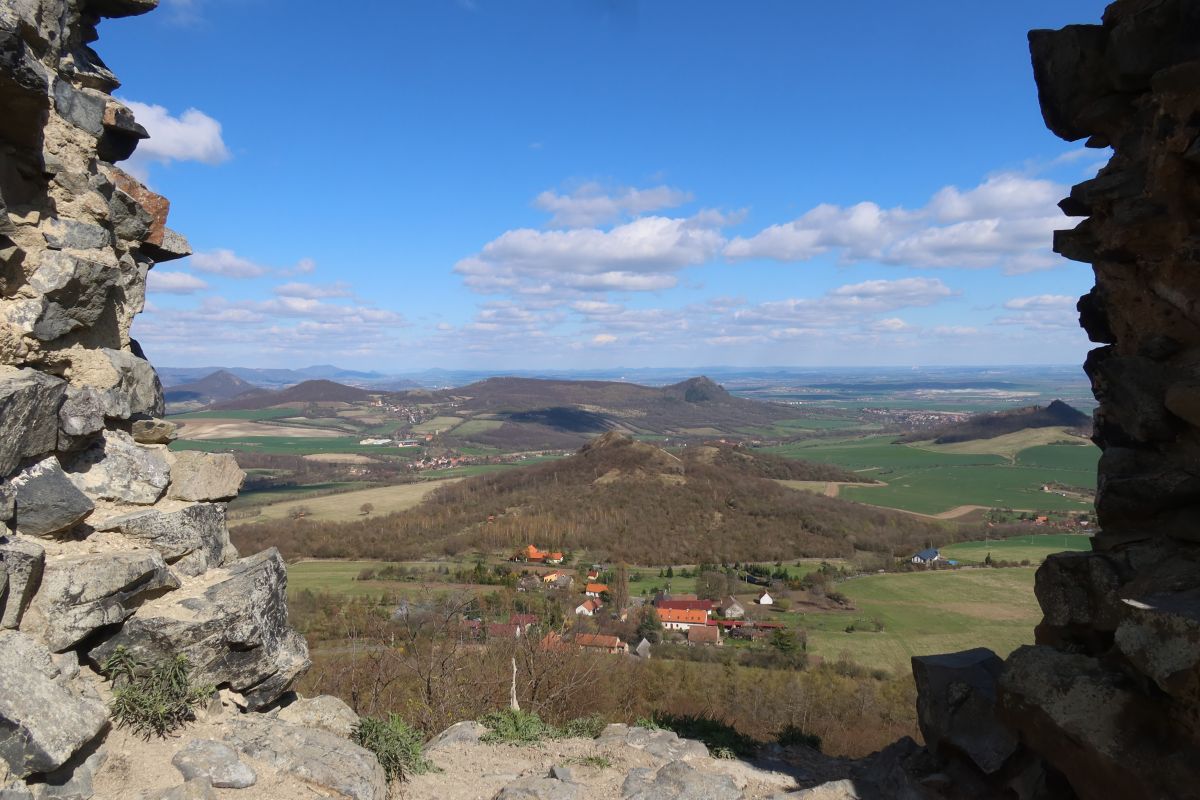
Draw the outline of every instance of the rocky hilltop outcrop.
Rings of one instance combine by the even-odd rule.
[[[229,779],[245,787],[267,774],[273,792],[296,795],[336,773],[336,790],[357,798],[382,798],[387,790],[376,757],[345,739],[356,717],[336,700],[299,701],[289,689],[309,665],[306,644],[288,623],[285,565],[274,550],[241,559],[228,539],[224,504],[238,493],[244,476],[231,456],[167,450],[175,427],[163,419],[162,385],[129,332],[133,318],[144,306],[147,273],[157,263],[189,254],[186,240],[167,226],[169,203],[117,166],[148,134],[111,94],[119,82],[91,47],[99,20],[149,12],[157,0],[9,0],[0,5],[0,798],[203,797]],[[102,661],[117,650],[149,666],[184,655],[194,682],[221,690],[185,737],[146,744],[110,724],[111,687],[98,672]],[[331,704],[342,720],[336,732],[321,729]],[[321,714],[302,713],[314,702]]]

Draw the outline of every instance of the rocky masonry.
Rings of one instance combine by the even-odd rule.
[[[151,11],[157,0],[6,0],[0,4],[0,794],[1,798],[207,797],[216,789],[239,787],[245,797],[299,795],[316,785],[357,798],[383,798],[387,790],[376,757],[346,739],[358,718],[334,699],[298,700],[289,688],[309,665],[306,645],[287,623],[285,566],[275,550],[240,559],[227,534],[224,503],[236,495],[244,477],[231,456],[168,452],[175,426],[163,420],[162,387],[129,330],[144,303],[147,273],[156,263],[188,255],[187,241],[166,226],[170,204],[117,166],[147,135],[126,107],[109,95],[119,84],[91,47],[99,20]],[[183,738],[144,743],[109,724],[110,688],[97,666],[120,645],[147,665],[183,654],[191,664],[193,680],[222,690]],[[332,704],[345,720],[336,735],[320,729]],[[286,705],[291,717],[247,713]],[[249,787],[268,780],[267,795]]]
[[[1029,39],[1043,115],[1049,129],[1064,139],[1113,149],[1112,158],[1095,178],[1077,185],[1059,205],[1068,216],[1086,218],[1073,229],[1057,232],[1054,250],[1071,259],[1093,264],[1097,285],[1079,302],[1080,322],[1097,347],[1084,364],[1099,403],[1093,439],[1102,447],[1097,508],[1101,529],[1091,552],[1054,555],[1037,571],[1036,592],[1044,614],[1034,645],[1020,648],[1003,663],[987,650],[915,659],[922,732],[964,796],[1066,797],[1139,799],[1196,797],[1200,791],[1200,3],[1195,0],[1120,0],[1107,7],[1101,24],[1032,31]]]

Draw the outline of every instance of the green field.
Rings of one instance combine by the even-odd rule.
[[[1065,551],[1090,551],[1092,547],[1092,537],[1084,534],[1071,534],[1056,533],[1023,536],[999,540],[964,542],[945,546],[939,550],[943,557],[966,563],[983,563],[989,552],[993,559],[1018,562],[1026,560],[1038,565],[1050,554]]]
[[[297,416],[303,414],[303,409],[297,408],[266,408],[264,409],[217,411],[202,411],[192,412],[170,416],[171,421],[180,421],[206,419],[266,420]]]
[[[242,451],[282,455],[303,455],[327,453],[344,453],[359,454],[379,457],[410,458],[422,452],[419,447],[402,448],[360,445],[358,436],[350,437],[247,436],[238,436],[227,439],[187,440],[181,439],[171,443],[172,450],[199,450],[209,452],[225,452]]]
[[[398,562],[362,561],[323,561],[302,561],[288,566],[288,595],[292,596],[306,590],[316,593],[327,593],[350,597],[427,597],[431,594],[441,594],[457,591],[477,592],[485,589],[492,590],[496,588],[435,582],[375,580],[361,581],[355,579],[366,568],[377,570],[390,565],[398,565]],[[404,566],[424,566],[435,569],[441,566],[449,566],[452,570],[466,562],[403,562]]]
[[[809,653],[833,661],[844,655],[857,664],[897,672],[908,672],[910,656],[959,651],[976,647],[989,647],[1003,657],[1020,645],[1033,643],[1033,629],[1042,617],[1033,592],[1034,568],[966,569],[876,575],[845,581],[836,587],[856,604],[857,611],[785,615],[797,617],[796,624],[807,630]],[[870,621],[876,617],[883,622],[884,630],[874,633]],[[844,628],[853,623],[857,630],[848,634]]]
[[[858,502],[935,515],[963,505],[1037,510],[1088,510],[1091,503],[1042,490],[1042,485],[1052,482],[1088,489],[1094,487],[1099,449],[1089,446],[1044,444],[1021,450],[1011,457],[995,453],[958,453],[894,444],[891,436],[872,436],[845,440],[802,442],[764,449],[777,455],[834,464],[857,471],[865,477],[881,481],[887,486],[843,487],[839,496]]]

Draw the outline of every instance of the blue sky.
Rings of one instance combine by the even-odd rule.
[[[1108,154],[1057,140],[1041,124],[1025,41],[1026,29],[1098,20],[1104,2],[884,3],[429,0],[334,5],[303,0],[167,0],[150,16],[105,22],[96,48],[124,83],[118,93],[153,135],[127,166],[172,200],[170,226],[188,236],[196,255],[153,269],[148,308],[133,329],[154,361],[174,365],[300,366],[321,362],[398,372],[434,366],[491,369],[601,366],[1009,364],[1081,362],[1089,344],[1074,323],[1073,303],[1092,284],[1090,269],[1050,253],[1051,230],[1073,224],[1054,207],[1070,185],[1093,174]]]

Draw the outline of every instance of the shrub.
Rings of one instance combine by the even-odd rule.
[[[805,746],[820,751],[821,747],[821,737],[808,733],[794,725],[790,724],[779,731],[776,737],[777,743],[782,746]]]
[[[740,732],[730,724],[710,716],[694,715],[654,714],[654,721],[659,728],[671,730],[681,737],[700,741],[708,747],[712,755],[717,758],[749,757],[755,754],[760,743]]]
[[[560,738],[598,738],[608,723],[600,714],[587,717],[576,718],[567,722],[558,732]]]
[[[555,738],[556,731],[550,726],[543,722],[537,714],[509,709],[505,709],[486,714],[478,721],[490,730],[482,737],[482,741],[492,743],[519,744],[534,744],[549,738]]]
[[[376,755],[389,780],[405,780],[407,776],[425,773],[434,768],[422,755],[423,735],[410,726],[398,715],[389,714],[387,719],[363,717],[352,733],[353,741]]]
[[[479,722],[489,728],[489,732],[482,737],[482,741],[493,743],[520,744],[534,744],[549,739],[574,738],[597,738],[602,732],[607,723],[602,716],[597,715],[572,719],[560,727],[545,723],[536,713],[507,709],[490,713],[480,718]]]
[[[187,721],[194,718],[193,709],[212,696],[216,688],[210,685],[192,686],[190,678],[190,665],[185,656],[179,655],[150,667],[138,659],[123,646],[118,646],[101,665],[102,672],[113,685],[113,698],[110,708],[111,717],[118,727],[128,727],[147,740],[153,736],[164,737],[181,727]]]

